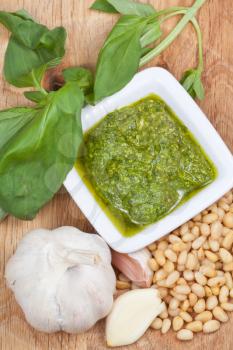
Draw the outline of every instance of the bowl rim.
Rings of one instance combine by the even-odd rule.
[[[83,109],[81,118],[84,131],[88,129],[110,112],[116,109],[130,104],[152,93],[159,95],[172,109],[175,113],[194,135],[194,136],[205,152],[215,165],[218,172],[216,179],[209,185],[165,217],[157,222],[146,227],[141,231],[133,236],[129,237],[124,237],[101,208],[74,168],[69,173],[64,181],[64,185],[78,206],[96,230],[102,237],[114,250],[124,253],[129,253],[141,249],[165,235],[169,233],[211,205],[233,187],[233,156],[228,148],[206,116],[201,110],[197,104],[180,84],[173,75],[163,68],[156,67],[154,68],[148,68],[136,74],[130,83],[120,91],[113,95],[106,98],[94,106],[87,106]]]

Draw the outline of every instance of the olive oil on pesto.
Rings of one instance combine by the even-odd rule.
[[[130,236],[142,230],[142,228],[159,220],[167,215],[179,205],[183,203],[215,179],[217,172],[214,166],[190,132],[161,98],[155,95],[151,95],[131,105],[124,107],[109,114],[84,134],[84,142],[80,149],[76,167],[83,180],[102,208],[124,236]]]

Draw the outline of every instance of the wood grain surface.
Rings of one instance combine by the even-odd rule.
[[[30,327],[26,322],[22,312],[16,303],[12,294],[5,286],[4,275],[5,264],[16,248],[19,241],[28,230],[39,227],[50,228],[55,228],[62,225],[73,225],[85,231],[94,232],[91,226],[80,212],[63,188],[55,197],[37,216],[32,222],[25,222],[9,217],[0,225],[0,350],[7,350],[69,350],[99,350],[106,349],[104,335],[104,322],[100,322],[88,332],[77,336],[60,333],[53,335],[48,335],[37,332]],[[204,48],[205,66],[204,83],[206,90],[206,98],[200,105],[229,147],[233,151],[233,8],[233,0],[208,0],[198,16],[204,35]],[[98,52],[107,34],[116,20],[118,16],[105,15],[88,9],[92,1],[88,0],[0,0],[0,10],[14,11],[23,7],[31,13],[40,22],[50,27],[62,25],[66,27],[68,33],[67,52],[63,65],[82,65],[94,69]],[[196,335],[193,341],[185,344],[178,342],[172,332],[162,337],[157,331],[148,331],[142,339],[126,349],[155,350],[185,350],[188,346],[190,350],[233,350],[233,315],[231,321],[221,327],[220,331],[210,336]],[[159,65],[166,68],[179,78],[184,69],[194,66],[196,54],[195,34],[189,26],[170,48],[157,59],[151,62],[151,66]],[[27,103],[22,94],[22,90],[13,88],[6,83],[0,74],[0,107],[4,108]],[[178,5],[190,5],[193,1],[185,0],[149,0],[157,8]],[[0,71],[2,71],[3,59],[8,39],[8,32],[1,25],[0,30]],[[168,30],[174,25],[174,21],[165,23],[164,30]]]

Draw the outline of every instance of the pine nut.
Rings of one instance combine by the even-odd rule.
[[[116,283],[116,288],[120,290],[130,289],[131,285],[131,283],[129,282],[117,280]]]
[[[207,284],[207,278],[200,272],[195,272],[195,278],[196,282],[204,286],[205,285]]]
[[[201,221],[202,217],[201,214],[196,215],[192,220],[195,222],[197,222]]]
[[[167,319],[168,318],[168,314],[167,310],[164,310],[159,316],[159,318],[163,319]]]
[[[176,298],[172,298],[169,304],[169,309],[174,310],[178,308],[179,306],[179,302]]]
[[[230,297],[233,298],[233,287],[230,291]]]
[[[227,314],[221,307],[217,306],[213,309],[213,314],[215,318],[221,322],[227,322],[229,318]]]
[[[207,214],[203,216],[202,221],[204,223],[210,224],[212,223],[218,219],[218,215],[215,213],[209,213],[211,214]]]
[[[186,263],[188,254],[187,251],[186,252],[185,250],[181,252],[178,257],[178,264],[181,265],[185,265]]]
[[[168,238],[169,242],[173,244],[174,243],[181,242],[181,239],[175,235],[174,234],[170,234]]]
[[[164,252],[165,257],[166,257],[171,261],[174,263],[177,261],[177,257],[176,253],[172,250],[170,249],[166,249]]]
[[[165,258],[162,250],[156,250],[154,255],[157,262],[160,266],[162,266],[166,263],[166,259]]]
[[[191,230],[192,235],[194,235],[194,237],[198,238],[197,237],[199,236],[200,232],[200,230],[198,226],[194,226]]]
[[[166,280],[166,284],[168,288],[169,287],[176,283],[176,282],[179,278],[180,277],[180,273],[177,271],[173,271],[175,272],[170,273],[167,278]]]
[[[181,310],[183,311],[187,311],[190,305],[189,301],[186,299],[181,305]]]
[[[203,327],[202,322],[200,321],[195,321],[191,322],[186,325],[186,329],[187,329],[195,333],[202,331]]]
[[[185,294],[179,294],[173,291],[171,291],[170,294],[178,300],[181,301],[185,301],[187,299],[187,295]]]
[[[204,310],[205,312],[205,305],[206,307],[205,303],[205,300],[203,299],[199,299],[196,304],[195,304],[193,308],[196,313],[198,314],[203,312]]]
[[[233,262],[226,264],[224,264],[223,269],[224,271],[228,272],[232,272],[233,270]]]
[[[152,271],[157,271],[159,268],[159,266],[157,262],[154,258],[150,258],[148,264],[149,262],[149,267],[150,267]]]
[[[147,247],[151,252],[155,251],[157,247],[156,243],[153,243],[147,246]]]
[[[157,282],[163,280],[167,277],[167,273],[162,269],[158,270],[157,273],[156,271],[154,275],[155,277],[155,281]],[[154,280],[153,281],[154,283]]]
[[[209,311],[203,311],[202,313],[198,314],[195,318],[195,320],[200,321],[204,323],[212,319],[213,317],[212,313]]]
[[[184,321],[180,316],[176,316],[176,318],[175,316],[172,322],[173,330],[176,332],[180,330],[183,326],[184,325]]]
[[[233,288],[233,280],[231,274],[228,272],[225,273],[226,284],[229,290]]]
[[[227,303],[222,303],[221,306],[223,310],[231,312],[233,311],[233,304],[231,303],[225,302]]]
[[[200,230],[202,235],[207,237],[208,236],[210,235],[210,226],[208,224],[204,223],[203,222],[200,226]]]
[[[183,275],[186,281],[193,281],[194,279],[194,275],[193,271],[187,270],[186,269],[183,273]]]
[[[193,339],[193,332],[187,329],[182,329],[178,331],[177,335],[177,339],[178,339],[182,341],[188,341]]]
[[[182,277],[181,277],[177,280],[177,284],[180,285],[187,285],[187,281]]]
[[[176,252],[180,252],[187,249],[187,247],[185,243],[181,242],[177,243],[174,243],[172,246],[173,251]]]
[[[203,298],[205,295],[205,291],[203,286],[199,284],[195,283],[191,286],[191,288],[192,292],[198,296],[196,297]]]
[[[192,244],[192,248],[196,250],[198,250],[203,244],[206,240],[206,237],[205,236],[201,236],[197,238]]]
[[[224,264],[228,264],[232,262],[233,260],[233,258],[230,252],[224,248],[220,248],[219,253],[220,257]]]
[[[233,228],[233,213],[229,212],[230,213],[225,214],[223,218],[223,222],[226,227],[229,228]]]
[[[174,289],[175,292],[179,294],[189,294],[191,292],[191,288],[187,285],[177,285]]]
[[[175,267],[174,263],[169,260],[168,259],[163,267],[163,270],[168,274],[169,274],[174,271]]]
[[[193,255],[195,254],[189,253],[187,259],[186,265],[185,265],[188,270],[194,270],[197,264],[197,258]]]
[[[168,295],[168,291],[167,288],[161,287],[157,287],[158,290],[160,294],[160,297],[163,298],[167,296]]]
[[[211,296],[207,298],[206,303],[206,309],[209,310],[213,310],[218,304],[218,300],[216,296]]]
[[[208,286],[212,287],[217,286],[222,286],[225,282],[225,276],[217,276],[213,278],[210,278],[207,283],[208,285]]]
[[[209,266],[201,266],[200,271],[202,274],[209,278],[212,278],[216,276],[217,274],[214,268],[213,268]]]
[[[157,281],[157,286],[166,288],[167,287],[166,280],[161,280]]]
[[[191,242],[195,240],[195,236],[194,235],[190,233],[186,233],[182,238],[183,242],[188,243],[186,242]]]
[[[167,242],[164,240],[163,240],[159,242],[158,245],[158,250],[165,251],[166,250],[168,246],[168,242]]]
[[[180,228],[180,232],[181,236],[182,236],[188,232],[189,230],[189,228],[188,223],[183,224]]]
[[[210,228],[211,232],[211,238],[214,240],[218,240],[220,237],[222,233],[223,227],[221,223],[222,222],[217,221],[212,223]]]
[[[193,321],[191,320],[193,320],[191,316],[188,312],[182,311],[180,313],[180,317],[186,322],[188,323]]]
[[[226,303],[228,300],[229,294],[229,290],[227,286],[222,286],[220,290],[219,297],[220,304],[221,303]]]
[[[220,247],[219,242],[216,240],[210,240],[209,243],[210,248],[212,252],[218,252]]]
[[[207,251],[206,249],[205,254],[207,258],[208,259],[212,262],[214,263],[218,261],[219,258],[217,257],[219,256],[214,253],[208,250]]]
[[[220,322],[216,320],[209,320],[211,321],[207,321],[203,326],[203,332],[206,333],[212,333],[216,331],[220,328]]]
[[[220,288],[217,286],[211,288],[212,294],[212,295],[217,296],[218,296],[220,292]]]
[[[164,319],[163,322],[161,330],[161,333],[164,334],[168,332],[171,326],[171,320],[167,318],[168,319]]]
[[[150,327],[156,330],[160,330],[162,327],[163,322],[160,318],[156,318],[152,323]]]
[[[233,231],[230,231],[225,237],[223,241],[222,246],[226,249],[230,250],[232,246],[233,242]]]
[[[174,317],[178,316],[180,312],[180,308],[175,309],[174,310],[172,309],[168,309],[168,312],[169,316]]]
[[[196,303],[198,299],[197,295],[193,293],[190,293],[189,296],[189,302],[191,307],[193,307]]]
[[[208,286],[206,286],[204,287],[205,291],[205,296],[208,297],[212,295],[212,291],[210,287]]]

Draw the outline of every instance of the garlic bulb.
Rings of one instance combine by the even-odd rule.
[[[82,332],[90,328],[100,319],[104,317],[110,312],[113,302],[113,294],[115,290],[115,275],[111,265],[111,255],[108,246],[98,235],[85,233],[73,227],[61,227],[52,231],[41,229],[31,231],[21,241],[15,253],[7,263],[5,275],[8,285],[13,291],[17,301],[23,310],[27,320],[32,326],[38,330],[50,333],[62,330],[69,333]]]
[[[114,251],[112,251],[112,264],[134,283],[134,284],[143,288],[150,287],[152,280],[153,276],[153,272],[150,268],[148,264],[149,259],[151,258],[151,254],[147,248],[145,248],[138,251],[129,254],[125,254]]]

